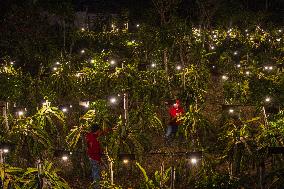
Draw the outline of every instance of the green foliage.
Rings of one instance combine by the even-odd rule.
[[[155,171],[153,179],[150,179],[147,174],[145,169],[138,163],[136,163],[137,167],[139,168],[142,173],[144,177],[144,181],[140,185],[141,188],[154,189],[162,188],[160,187],[163,186],[163,188],[167,188],[165,185],[169,179],[170,177],[170,172],[171,168],[168,168],[163,174],[158,171]]]
[[[41,165],[41,169],[40,173],[38,173],[39,169],[37,168],[29,168],[25,169],[14,167],[12,167],[6,164],[0,164],[1,169],[1,178],[3,181],[4,175],[4,170],[3,166],[5,166],[5,176],[4,189],[13,188],[18,189],[22,189],[37,188],[37,187],[42,181],[46,188],[64,189],[68,189],[70,188],[64,179],[60,177],[57,173],[58,173],[58,169],[54,169],[53,163],[46,161]],[[41,181],[39,181],[38,175],[40,175],[40,179]]]

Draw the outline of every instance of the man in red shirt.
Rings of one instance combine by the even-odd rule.
[[[172,105],[169,110],[170,117],[170,121],[168,126],[166,134],[166,138],[168,138],[172,135],[174,135],[176,134],[178,130],[178,126],[180,125],[180,121],[178,121],[178,117],[184,114],[184,109],[181,107],[180,102],[179,100],[176,100],[175,104]]]
[[[98,125],[96,124],[94,124],[91,129],[91,132],[90,132],[86,134],[87,147],[87,154],[90,160],[92,168],[92,176],[93,180],[95,183],[95,188],[99,188],[100,174],[100,168],[101,158],[103,151],[99,140],[97,139],[101,136],[105,134],[110,130],[108,128],[106,131],[102,131],[100,130]]]

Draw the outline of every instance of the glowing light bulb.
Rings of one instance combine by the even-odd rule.
[[[191,158],[191,162],[192,164],[196,164],[197,163],[197,159],[195,158]]]
[[[270,68],[267,66],[265,66],[264,69],[267,70]]]
[[[242,66],[239,64],[237,64],[237,68],[240,68]]]
[[[93,59],[92,58],[90,62],[92,63],[95,63],[95,60]]]
[[[283,31],[280,29],[277,31],[280,33]]]
[[[268,67],[269,70],[273,70],[273,67],[271,66]]]
[[[85,31],[85,28],[83,27],[82,26],[81,31]]]
[[[277,42],[280,42],[281,40],[281,38],[276,39]]]
[[[5,148],[3,150],[4,153],[9,153],[9,149]]]
[[[224,75],[222,77],[223,80],[227,80],[228,78],[228,76]]]
[[[128,159],[124,159],[123,162],[124,164],[128,164],[129,162],[129,160]]]
[[[116,61],[115,60],[111,60],[110,63],[111,65],[115,65],[116,63]]]
[[[139,28],[140,26],[140,24],[136,24],[136,27]]]
[[[216,66],[214,65],[212,66],[213,70]]]
[[[64,112],[67,112],[69,110],[66,108],[62,108],[63,113]]]
[[[63,161],[67,161],[68,160],[68,156],[67,155],[63,155],[62,158]]]
[[[24,114],[24,112],[23,111],[19,111],[18,114],[19,116],[23,116]]]
[[[233,109],[229,109],[229,113],[232,113],[230,114],[234,113],[234,110]]]
[[[177,70],[181,70],[183,68],[179,65],[177,66],[176,67]]]
[[[213,50],[216,48],[213,46],[211,46],[210,49]]]
[[[248,29],[246,29],[245,32],[248,32]]]
[[[217,38],[217,37],[216,33],[214,36],[213,34],[213,38]]]
[[[113,104],[114,104],[118,101],[117,100],[115,97],[111,97],[113,98],[110,98],[110,102]]]
[[[56,67],[54,67],[53,70],[56,71],[59,69]]]
[[[235,50],[234,55],[238,55],[238,51],[236,51]]]
[[[155,62],[154,64],[153,62],[151,65],[152,68],[155,68],[156,66]]]
[[[245,72],[247,76],[248,75],[251,73],[248,71]]]
[[[60,62],[56,62],[56,65],[60,65]]]
[[[81,50],[81,54],[84,54],[85,52],[85,50]]]
[[[266,102],[270,102],[271,100],[268,96],[265,100]]]

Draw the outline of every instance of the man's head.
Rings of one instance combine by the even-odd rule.
[[[94,123],[91,127],[91,132],[95,133],[96,132],[100,129],[99,128],[98,124]]]

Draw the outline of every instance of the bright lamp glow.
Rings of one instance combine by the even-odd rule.
[[[264,100],[267,102],[270,102],[271,100],[272,99],[268,97]]]
[[[68,109],[64,107],[65,108],[62,108],[63,113],[64,112],[67,112],[68,110]]]
[[[4,148],[3,151],[5,153],[9,153],[9,149],[8,148]]]
[[[248,75],[251,73],[248,71],[245,72],[247,76]]]
[[[81,50],[81,54],[84,54],[85,52],[85,50]]]
[[[58,71],[56,70],[59,68],[55,67],[53,69],[54,71]]]
[[[110,63],[111,65],[115,65],[116,63],[116,61],[115,60],[111,60]]]
[[[228,76],[224,75],[222,77],[223,80],[227,80],[228,78]]]
[[[92,58],[90,62],[92,63],[95,63],[95,60],[93,59]]]
[[[123,159],[123,163],[126,164],[130,163],[129,162],[129,160],[127,159]]]
[[[23,111],[19,111],[18,114],[19,116],[23,116],[24,114],[24,112]]]
[[[62,158],[63,161],[67,161],[68,160],[68,156],[67,155],[63,155]]]
[[[155,62],[154,64],[153,62],[151,65],[152,68],[155,68],[156,66]]]
[[[234,110],[233,109],[229,109],[229,113],[234,113]]]
[[[191,162],[192,164],[196,164],[197,163],[197,159],[195,158],[191,158]]]
[[[110,100],[111,103],[114,104],[118,101],[117,100],[115,97],[111,97]]]
[[[181,70],[183,68],[179,65],[177,66],[176,67],[177,70]]]
[[[238,55],[238,51],[236,51],[235,50],[234,55]]]
[[[140,26],[140,24],[136,24],[136,27],[139,28]]]

